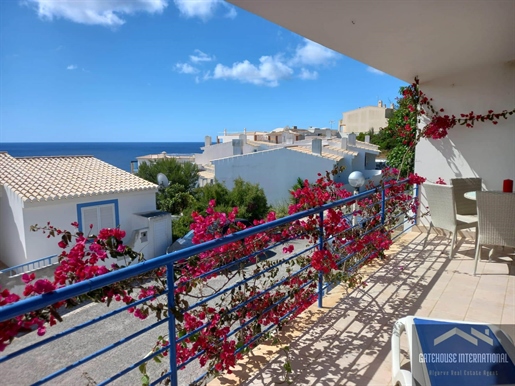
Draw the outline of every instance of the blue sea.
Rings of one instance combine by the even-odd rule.
[[[99,159],[126,171],[131,171],[131,161],[136,161],[136,157],[145,155],[162,153],[164,151],[169,154],[187,154],[202,153],[200,148],[204,146],[204,142],[139,142],[91,143],[43,143],[0,143],[0,152],[5,151],[15,157],[40,156],[75,155],[91,155]]]

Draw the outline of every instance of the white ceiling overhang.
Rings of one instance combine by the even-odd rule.
[[[231,3],[318,43],[407,82],[411,82],[416,75],[426,81],[467,69],[507,62],[515,60],[515,0],[351,0],[227,0]]]

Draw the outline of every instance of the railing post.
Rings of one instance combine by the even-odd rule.
[[[414,187],[414,194],[413,199],[417,201],[418,201],[419,189],[419,184],[416,184]],[[414,226],[416,226],[417,225],[419,205],[417,205],[417,210],[415,211],[414,222]]]
[[[381,207],[381,223],[383,226],[385,222],[385,218],[386,214],[385,212],[386,202],[386,196],[385,189],[383,186],[383,189],[381,193],[382,202]]]
[[[178,386],[177,360],[176,355],[176,332],[175,323],[176,319],[174,314],[172,311],[175,307],[175,295],[174,272],[174,263],[170,263],[166,265],[167,269],[167,283],[168,291],[167,295],[168,305],[168,325],[169,345],[169,349],[168,353],[170,365],[170,380],[172,386]]]
[[[318,276],[318,307],[321,308],[323,307],[323,273],[319,271]],[[319,221],[320,221],[319,226],[319,250],[323,252],[324,246],[324,234],[323,221],[324,223],[323,210],[320,214]]]

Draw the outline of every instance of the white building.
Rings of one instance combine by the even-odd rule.
[[[339,129],[340,133],[368,133],[371,129],[374,133],[378,133],[380,129],[385,128],[388,124],[388,119],[393,111],[393,105],[388,108],[384,105],[382,101],[379,101],[377,106],[368,106],[345,112],[342,113],[342,118],[339,122]]]
[[[179,163],[183,164],[188,162],[193,163],[195,162],[195,155],[193,154],[188,155],[182,154],[169,154],[164,151],[162,153],[145,155],[136,157],[136,161],[131,161],[131,173],[136,173],[140,165],[144,163],[149,164],[156,161],[160,160],[169,159],[173,158]]]
[[[205,145],[201,149],[203,153],[194,155],[194,162],[201,167],[205,165],[209,165],[212,160],[231,156],[252,153],[260,150],[259,145],[249,144],[245,135],[242,134],[237,137],[227,141],[214,144],[211,143],[211,136],[205,136]]]
[[[348,175],[355,170],[362,171],[366,179],[372,179],[377,182],[381,172],[375,170],[375,158],[379,153],[377,146],[355,140],[355,135],[350,134],[349,138],[323,140],[319,138],[312,139],[310,146],[284,146],[248,154],[244,154],[213,160],[215,180],[224,183],[230,190],[234,185],[234,181],[239,178],[251,183],[258,184],[262,187],[270,204],[274,205],[288,202],[290,196],[289,191],[299,178],[313,182],[318,178],[318,173],[323,174],[337,167],[344,167],[343,171],[334,178],[337,182],[347,183]]]
[[[30,225],[44,226],[48,223],[62,229],[73,230],[70,223],[78,222],[81,231],[89,235],[89,224],[93,225],[92,233],[95,234],[100,229],[118,227],[126,231],[125,243],[144,253],[147,259],[163,254],[171,241],[171,219],[169,214],[156,211],[156,202],[155,195],[158,189],[156,185],[90,156],[35,157],[15,158],[2,151],[0,158],[0,260],[7,266],[22,264],[41,258],[59,253],[58,238],[47,238],[45,234],[30,231]]]
[[[296,1],[286,0],[264,1],[228,0],[232,3],[318,43],[411,84],[417,75],[422,89],[437,108],[444,108],[446,114],[459,116],[463,113],[485,114],[490,110],[498,112],[515,108],[515,1],[495,0],[479,0],[464,2],[459,0],[437,1],[399,1],[395,0],[343,1],[324,0],[314,1]],[[487,190],[501,190],[503,179],[515,179],[515,115],[505,120],[501,118],[496,126],[490,122],[478,123],[472,128],[458,126],[450,130],[449,135],[442,140],[422,139],[416,148],[415,171],[433,182],[440,177],[447,181],[455,177],[481,177]]]

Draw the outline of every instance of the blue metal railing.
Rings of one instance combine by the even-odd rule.
[[[168,283],[174,283],[174,264],[187,258],[254,235],[287,225],[310,216],[318,215],[320,223],[317,243],[299,250],[293,254],[272,262],[265,268],[257,271],[240,280],[230,283],[226,288],[204,297],[181,311],[185,312],[212,302],[215,298],[226,294],[251,280],[258,280],[262,275],[291,263],[294,259],[316,248],[323,250],[331,239],[325,237],[323,225],[324,212],[329,209],[347,205],[355,200],[361,200],[379,192],[381,189],[373,189],[354,196],[228,235],[224,237],[159,257],[62,288],[50,293],[25,299],[19,302],[0,307],[0,322],[46,307],[61,301],[73,298],[121,281],[132,278],[165,266]],[[184,363],[177,363],[176,354],[176,344],[182,344],[185,340],[204,329],[205,325],[183,336],[176,336],[176,318],[174,314],[176,283],[159,296],[167,297],[169,315],[107,345],[38,380],[33,384],[42,384],[55,379],[70,371],[103,355],[110,353],[109,359],[127,343],[152,330],[158,330],[164,323],[171,344],[145,356],[141,355],[131,364],[97,384],[107,384],[123,376],[168,350],[169,364],[170,368],[162,373],[152,384],[156,384],[161,380],[169,378],[173,386],[178,386],[178,368],[186,367],[201,356],[202,351]],[[9,366],[9,361],[22,360],[24,356],[35,350],[42,348],[60,339],[80,334],[78,339],[89,339],[85,332],[88,328],[107,321],[132,307],[154,300],[156,297],[149,296],[136,302],[119,308],[57,333],[20,348],[15,347],[16,340],[8,349],[5,356],[0,357],[0,368],[4,381],[9,382],[8,375],[10,370],[17,366]],[[297,267],[258,294],[233,307],[227,312],[236,312],[270,291],[284,284],[291,278],[301,274],[311,267]],[[380,219],[379,224],[365,232],[363,236],[380,228],[385,224],[386,203],[396,197],[389,197],[381,190],[380,209],[369,217],[360,219],[365,222],[374,218]],[[301,286],[306,287],[312,284],[317,286],[318,306],[322,306],[324,293],[330,290],[335,283],[324,283],[324,276],[320,273],[314,281],[306,282]],[[364,256],[357,260],[352,260],[355,254],[340,255],[339,266],[351,262],[351,266],[345,267],[349,272],[354,270],[369,257]],[[406,217],[404,213],[400,213],[398,223],[390,226],[390,229],[405,228],[393,237],[397,237],[416,221],[416,216]],[[239,347],[237,351],[241,351],[277,326],[272,324],[258,334],[244,347]],[[269,251],[293,240],[275,242],[257,253]],[[239,264],[253,256],[248,256],[222,267],[218,267],[215,271],[227,270],[232,265]],[[232,336],[255,320],[256,316],[229,333]],[[279,299],[262,312],[264,314],[286,299]],[[292,310],[280,320],[288,318],[296,310]],[[197,381],[205,375],[200,374]],[[349,217],[357,215],[352,212]],[[343,247],[352,242],[348,241]]]
[[[25,263],[14,266],[1,270],[0,269],[0,274],[5,274],[10,277],[24,273],[34,271],[34,270],[46,267],[58,261],[58,255],[52,255],[39,259],[35,260]]]

